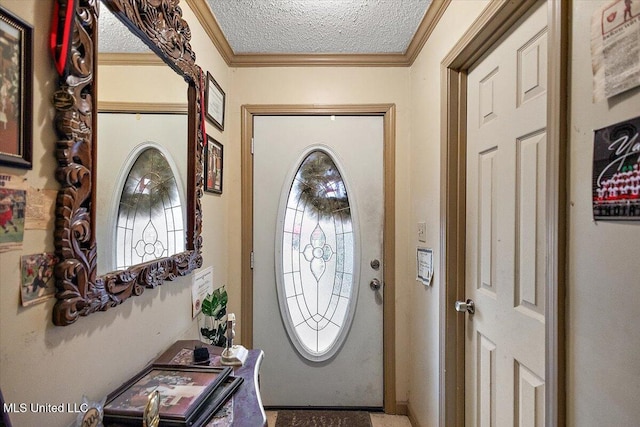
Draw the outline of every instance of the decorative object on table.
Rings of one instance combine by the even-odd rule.
[[[358,427],[372,427],[370,415],[366,412],[362,411],[316,410],[282,410],[277,412],[275,427],[286,427],[290,426],[311,427],[320,425],[324,427],[337,427],[341,426]]]
[[[143,427],[158,427],[160,421],[159,410],[160,412],[161,397],[159,391],[156,389],[149,394],[148,399],[147,405],[145,407],[143,415]]]
[[[220,194],[222,193],[223,176],[223,145],[209,136],[205,153],[205,190],[208,192]]]
[[[226,96],[225,93],[217,82],[209,72],[207,72],[207,81],[205,98],[206,106],[206,116],[219,130],[224,131],[225,101]]]
[[[164,365],[151,365],[135,376],[109,395],[104,408],[104,422],[142,424],[145,409],[148,405],[150,392],[158,391],[160,396],[159,413],[160,421],[178,426],[200,426],[220,408],[229,395],[221,396],[223,389],[214,394],[230,375],[232,369],[228,367],[207,367]]]
[[[248,352],[246,348],[240,345],[233,345],[233,339],[235,336],[235,313],[229,313],[227,317],[226,335],[227,339],[226,346],[221,355],[221,365],[238,366],[242,366],[248,355]]]
[[[208,352],[209,356],[208,360],[201,362],[197,362],[195,358],[195,350],[192,346],[192,348],[184,348],[177,352],[168,362],[168,364],[175,365],[185,365],[200,364],[204,365],[215,366],[220,365],[220,355],[214,355]],[[197,348],[202,346],[196,346]]]
[[[54,268],[59,259],[52,253],[36,254],[21,256],[21,300],[23,306],[27,306],[42,302],[50,298],[54,297],[56,288],[52,279],[54,274]]]
[[[106,399],[105,398],[98,402],[89,401],[87,397],[83,395],[82,402],[77,408],[79,411],[74,427],[102,427],[103,415],[103,410]]]
[[[2,405],[3,409],[1,419],[0,417],[0,422],[3,427],[11,427],[12,425],[9,416],[8,411],[4,410],[5,406],[5,401],[2,394],[2,392],[0,389],[0,405]]]
[[[201,417],[206,423],[206,427],[212,427],[221,426],[228,427],[232,425],[234,420],[233,405],[233,400],[229,399],[237,390],[239,386],[243,383],[244,379],[240,377],[229,376],[217,387],[208,400],[207,404],[218,409],[209,413],[214,413],[213,417]]]
[[[208,364],[210,360],[210,355],[208,349],[205,347],[196,347],[193,352],[193,362],[196,364]]]
[[[227,326],[225,319],[228,296],[224,285],[215,290],[202,301],[202,312],[204,316],[204,326],[200,330],[202,337],[212,345],[221,347],[225,347],[227,340],[226,336]]]
[[[592,195],[593,215],[595,220],[640,220],[640,147],[638,140],[640,133],[640,117],[635,117],[594,131],[594,145],[592,187]]]
[[[0,54],[3,59],[0,63],[0,165],[4,165],[27,169],[32,169],[32,87],[33,81],[32,48],[32,26],[0,6]]]

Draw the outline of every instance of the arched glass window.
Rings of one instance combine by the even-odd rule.
[[[335,355],[346,337],[354,311],[357,294],[354,270],[355,243],[351,207],[342,175],[329,153],[319,149],[313,149],[296,167],[295,177],[285,191],[286,205],[280,215],[280,246],[277,251],[278,283],[279,302],[286,328],[292,341],[301,355],[309,360],[316,361],[326,360]]]
[[[120,197],[116,229],[116,260],[118,269],[123,269],[140,263],[154,260],[184,251],[185,245],[185,234],[182,205],[175,175],[163,153],[155,148],[151,147],[142,150],[132,165],[125,180]]]

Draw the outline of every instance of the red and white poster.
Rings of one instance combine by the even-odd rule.
[[[640,116],[632,119],[611,125],[601,129],[594,131],[594,156],[592,181],[593,195],[593,214],[595,220],[640,220],[640,141],[639,137],[640,125]]]
[[[593,97],[594,101],[600,101],[613,96],[640,85],[640,0],[615,0],[605,4],[595,12],[592,18],[591,35],[592,65],[594,78]]]

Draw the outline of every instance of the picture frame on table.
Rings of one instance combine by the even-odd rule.
[[[210,136],[208,138],[205,153],[205,191],[218,194],[222,194],[223,184],[223,145],[219,142]]]
[[[233,401],[229,401],[232,396],[237,390],[244,380],[242,377],[229,376],[218,386],[205,402],[199,416],[193,420],[193,426],[203,425],[210,426],[214,426],[221,425],[226,426],[231,424],[228,422],[233,420]],[[220,423],[211,422],[213,417]]]
[[[205,97],[205,107],[206,116],[220,131],[224,131],[225,105],[226,95],[211,73],[207,71],[207,79]]]
[[[222,385],[224,391],[228,388],[224,386],[232,371],[230,367],[209,367],[152,364],[144,369],[109,395],[104,406],[104,417],[105,425],[112,423],[141,425],[150,394],[156,391],[160,392],[160,401],[159,414],[162,425],[173,426],[196,426],[212,416],[227,399],[222,400],[219,389]]]
[[[33,124],[31,119],[33,80],[33,27],[1,6],[0,7],[0,165],[15,167],[25,169],[32,169],[32,132]]]

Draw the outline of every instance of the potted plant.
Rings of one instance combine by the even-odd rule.
[[[222,347],[226,347],[226,329],[227,331],[226,317],[228,296],[224,285],[206,296],[202,303],[202,312],[204,316],[204,326],[200,330],[202,337],[210,342],[211,345]]]

